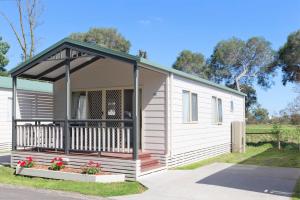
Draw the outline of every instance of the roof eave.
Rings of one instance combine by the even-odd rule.
[[[150,61],[146,59],[140,58],[140,60],[139,62],[143,64],[148,65],[160,70],[166,71],[173,74],[186,78],[192,80],[217,88],[223,90],[236,94],[243,96],[247,96],[246,94],[233,89],[216,83],[210,81],[196,76],[194,75],[188,74],[184,72],[172,68],[168,68],[166,67]]]

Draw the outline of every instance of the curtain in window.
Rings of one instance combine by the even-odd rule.
[[[190,117],[190,111],[189,113],[190,108],[190,104],[189,93],[188,91],[183,91],[182,95],[183,109],[183,122],[188,122]]]
[[[80,95],[78,105],[77,115],[77,119],[85,119],[87,118],[86,114],[87,114],[86,106],[87,108],[86,103],[87,100],[86,95]]]
[[[193,93],[192,94],[192,121],[198,121],[198,105],[197,94]]]
[[[85,93],[77,92],[73,92],[72,95],[72,104],[71,115],[72,119],[86,119],[86,112],[87,114],[86,105],[86,97]]]

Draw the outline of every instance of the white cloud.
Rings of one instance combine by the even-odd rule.
[[[149,17],[147,18],[138,20],[138,23],[143,25],[147,25],[155,23],[159,23],[163,22],[163,19],[160,17]]]

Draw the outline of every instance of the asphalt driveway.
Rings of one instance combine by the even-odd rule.
[[[26,200],[108,200],[110,199],[99,197],[87,196],[76,193],[65,192],[59,191],[47,190],[30,188],[11,185],[6,185],[0,184],[0,200],[21,200],[19,199]]]
[[[194,170],[172,170],[149,176],[142,179],[141,182],[150,189],[142,194],[129,196],[117,197],[113,199],[133,200],[137,199],[142,200],[151,200],[155,199],[160,200],[204,200],[219,199],[230,200],[234,199],[253,200],[260,200],[264,199],[273,200],[285,200],[290,198],[297,180],[300,176],[300,169],[290,168],[264,167],[245,165],[240,165],[220,163],[216,163]]]

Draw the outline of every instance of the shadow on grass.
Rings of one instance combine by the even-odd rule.
[[[224,168],[196,182],[200,184],[212,185],[230,188],[255,192],[283,196],[292,196],[295,184],[300,176],[300,170],[295,167],[300,168],[300,154],[298,150],[289,148],[291,144],[282,144],[283,149],[278,151],[276,142],[275,143],[269,148],[259,153],[244,159],[224,169]],[[258,148],[267,143],[256,143],[251,145]],[[290,168],[282,168],[284,167],[292,167]]]
[[[5,166],[10,166],[10,162],[11,156],[9,154],[5,154],[1,155],[0,153],[0,165]]]

